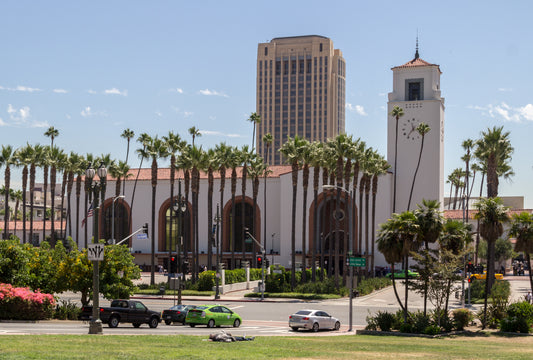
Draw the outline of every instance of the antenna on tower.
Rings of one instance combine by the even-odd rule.
[[[418,48],[419,50],[418,39],[418,30],[417,28],[416,44],[415,60],[416,59],[420,58],[419,57],[419,53]]]

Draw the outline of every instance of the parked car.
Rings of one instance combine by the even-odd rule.
[[[472,274],[470,278],[471,281],[476,280],[482,280],[486,279],[487,275],[487,273],[485,270],[484,272],[479,274],[477,273]],[[495,273],[494,275],[495,279],[499,280],[503,280],[503,274],[499,273]]]
[[[197,307],[194,305],[186,305],[180,304],[182,305],[176,305],[170,308],[163,311],[161,315],[162,320],[164,321],[167,326],[175,322],[181,322],[184,326],[186,317],[188,310]]]
[[[395,270],[394,273],[394,278],[397,279],[405,279],[405,270]],[[410,279],[413,278],[417,278],[419,277],[419,273],[411,270],[407,270],[407,274]],[[389,278],[392,278],[392,273],[388,273],[386,276]]]
[[[144,323],[148,324],[150,328],[156,328],[161,320],[160,313],[155,311],[149,310],[142,302],[134,300],[119,299],[111,301],[110,307],[99,307],[99,316],[102,323],[107,323],[110,328],[116,328],[120,322],[132,323],[134,327],[138,328]],[[78,318],[80,320],[92,320],[92,306],[84,306]]]
[[[321,310],[300,310],[296,313],[289,316],[289,326],[294,332],[301,328],[309,330],[316,332],[321,329],[328,329],[339,330],[341,325],[340,321],[336,318]]]
[[[235,327],[239,327],[242,322],[242,318],[238,314],[226,307],[221,305],[201,305],[189,310],[184,321],[192,327],[196,325],[206,325],[210,328],[217,326],[228,325]]]

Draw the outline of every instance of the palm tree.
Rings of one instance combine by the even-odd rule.
[[[192,136],[192,145],[194,148],[195,144],[195,138],[197,137],[201,137],[202,134],[200,133],[199,129],[194,126],[188,129],[189,134]]]
[[[425,246],[425,251],[429,251],[429,244],[435,243],[437,241],[443,230],[444,219],[440,211],[440,203],[436,200],[430,200],[422,199],[422,205],[418,204],[418,209],[414,212],[417,219],[417,223],[419,226],[420,232],[418,236],[420,242],[423,242]],[[427,295],[429,278],[432,274],[426,272],[422,278],[424,282],[424,315],[427,311]]]
[[[75,152],[71,152],[68,159],[67,165],[64,172],[67,174],[67,212],[68,232],[71,237],[72,235],[72,221],[71,216],[72,212],[71,205],[71,197],[74,184],[74,179],[75,175],[79,173],[83,170],[85,170],[79,167],[82,165],[83,157]],[[78,239],[76,236],[76,243]]]
[[[291,239],[291,290],[294,290],[296,283],[295,244],[295,239],[296,231],[295,233],[296,215],[297,191],[299,164],[301,157],[301,152],[306,144],[306,140],[295,135],[295,137],[293,138],[288,137],[287,141],[283,144],[279,150],[290,165],[291,163],[292,175],[292,216]],[[337,272],[336,276],[338,276]]]
[[[4,219],[4,232],[3,239],[8,239],[8,235],[9,231],[8,227],[9,215],[9,201],[10,179],[10,167],[14,160],[14,155],[12,146],[8,145],[3,145],[0,154],[0,169],[3,165],[5,167],[4,176],[5,181],[4,188],[5,186],[4,201],[5,208]]]
[[[269,154],[269,150],[273,141],[273,137],[269,132],[263,136],[262,140],[266,149],[265,152],[264,162],[265,166],[265,170],[263,175],[264,177],[264,194],[263,192],[264,199],[263,232],[263,236],[264,248],[266,249],[267,245],[266,243],[267,239],[266,230],[266,216],[267,196],[267,192],[266,181],[267,175],[272,171],[268,169],[269,164],[267,160]]]
[[[183,174],[184,182],[184,191],[185,205],[186,203],[188,208],[189,201],[190,175],[192,167],[192,163],[190,158],[191,144],[186,144],[181,150],[180,154],[176,161],[176,167],[182,170]],[[190,245],[190,227],[184,227],[183,231],[184,237],[184,241],[182,249],[184,256],[184,258],[188,260],[188,256]],[[182,221],[185,223],[185,220]]]
[[[312,282],[316,282],[316,262],[317,246],[319,243],[319,229],[318,206],[318,195],[320,176],[320,171],[322,159],[323,143],[315,141],[309,144],[311,156],[310,159],[310,164],[313,168],[313,191],[314,212],[313,216],[314,220],[313,239],[313,245],[311,250]]]
[[[224,209],[224,193],[226,174],[227,168],[229,163],[228,160],[230,158],[232,151],[232,147],[228,146],[224,142],[219,144],[215,148],[215,162],[217,165],[220,178],[220,190],[219,188],[220,196],[220,206]],[[220,227],[221,225],[220,233],[224,234],[224,211],[222,211],[221,215]]]
[[[395,118],[396,122],[395,129],[395,137],[394,164],[393,187],[393,210],[392,208],[393,213],[396,212],[396,189],[397,171],[398,173],[397,164],[397,160],[398,156],[397,152],[398,148],[398,131],[399,121],[400,117],[404,116],[404,110],[400,107],[396,105],[391,112],[391,116]]]
[[[59,130],[56,129],[52,126],[47,129],[47,131],[43,134],[47,137],[50,137],[51,139],[51,146],[49,147],[53,148],[54,144],[54,140],[58,135],[59,137]]]
[[[134,131],[128,128],[123,131],[124,132],[120,135],[123,139],[124,137],[127,141],[127,150],[125,163],[127,164],[128,162],[130,145],[130,141],[135,135]]]
[[[22,175],[22,204],[23,234],[23,244],[26,243],[26,197],[26,193],[28,178],[28,167],[31,163],[33,155],[33,147],[28,144],[23,147],[16,150],[14,155],[18,166],[23,166]]]
[[[312,161],[313,154],[312,149],[312,145],[306,140],[304,140],[301,153],[302,173],[303,195],[303,204],[302,211],[303,209],[302,224],[302,272],[301,283],[307,283],[306,272],[306,265],[307,249],[306,245],[307,239],[306,229],[307,221],[307,197],[309,181],[309,167]]]
[[[200,170],[205,168],[207,159],[206,153],[202,149],[192,145],[188,154],[192,165],[191,169],[192,179],[191,185],[193,213],[193,265],[192,263],[193,270],[192,274],[193,278],[193,284],[198,278],[199,256],[199,234],[198,213],[199,207],[198,203],[199,199],[200,181]]]
[[[10,199],[15,200],[14,219],[14,234],[16,234],[17,230],[17,223],[19,210],[20,201],[22,201],[22,191],[20,190],[16,190],[10,189]],[[24,222],[24,218],[22,221]]]
[[[245,230],[246,224],[245,222],[246,218],[245,213],[247,180],[248,166],[250,162],[252,154],[247,145],[244,145],[239,152],[240,156],[240,162],[242,166],[241,185],[242,194],[241,209],[241,241],[242,257],[242,261],[245,261]],[[252,229],[252,235],[256,235],[253,233],[254,229]],[[254,258],[254,262],[257,261]],[[255,262],[254,267],[256,266]]]
[[[516,237],[515,252],[524,252],[529,269],[531,269],[531,253],[533,253],[533,215],[526,212],[521,212],[523,213],[513,215],[511,228],[510,231],[510,235]],[[533,272],[530,270],[529,273],[530,287],[533,292]]]
[[[78,248],[82,247],[81,246],[79,231],[80,217],[80,203],[82,182],[82,178],[85,174],[85,171],[88,166],[88,163],[84,156],[80,155],[79,160],[78,166],[74,168],[74,174],[76,177],[76,188],[75,192],[76,200],[76,219],[75,226],[76,232],[75,237]],[[85,199],[87,199],[87,194],[85,194]]]
[[[134,183],[131,200],[129,222],[131,225],[133,210],[135,193],[138,180],[141,170],[144,158],[143,156],[140,156],[140,162],[136,177]],[[148,145],[151,141],[152,140],[150,136],[146,133],[142,133],[137,139],[137,142],[141,143],[142,147],[136,150],[138,154],[146,152],[146,149]]]
[[[506,207],[504,207],[501,199],[496,197],[485,198],[474,204],[477,209],[476,218],[480,219],[480,222],[478,230],[480,234],[487,242],[487,272],[485,290],[483,330],[486,325],[487,300],[494,281],[494,254],[495,242],[503,233],[503,223],[509,220]]]
[[[376,201],[378,189],[378,180],[379,176],[386,174],[390,166],[386,160],[380,155],[376,158],[375,164],[372,168],[372,219],[371,223],[372,235],[372,242],[370,263],[370,267],[372,275],[376,274],[374,270],[375,268],[374,264],[375,254],[375,230],[376,226],[375,222],[376,208]]]
[[[155,284],[155,226],[155,207],[156,197],[158,165],[157,161],[159,159],[168,157],[168,150],[164,141],[156,136],[149,139],[143,149],[138,149],[137,152],[142,159],[152,159],[151,170],[152,200],[151,213],[152,214],[151,219],[151,279],[150,284],[153,285]]]
[[[127,178],[128,178],[134,175],[129,172],[130,168],[125,161],[119,160],[118,163],[113,162],[109,168],[109,173],[115,180],[115,191],[113,196],[113,200],[117,199],[120,196],[122,188],[122,184],[126,182]],[[110,220],[115,224],[111,226],[112,228],[111,235],[111,239],[117,239],[117,235],[116,233],[119,228],[117,222],[119,221],[119,217],[115,217]],[[114,200],[111,204],[115,209],[111,211],[116,211],[116,205],[117,205]],[[123,207],[118,208],[123,212]],[[122,197],[119,201],[123,201]],[[119,235],[123,235],[121,231]]]
[[[64,217],[64,213],[63,209],[65,208],[64,203],[65,199],[65,195],[68,177],[69,158],[68,154],[64,153],[58,167],[58,169],[62,174],[61,190],[60,217],[60,234],[62,239],[66,239],[65,232],[66,234],[66,223],[63,222]]]
[[[512,169],[508,168],[514,149],[511,145],[509,137],[510,133],[508,132],[503,132],[503,126],[493,128],[481,133],[482,137],[477,143],[477,152],[481,162],[486,166],[487,172],[487,197],[493,198],[498,196],[499,177],[502,176],[508,177],[512,175]],[[505,172],[501,171],[505,169]]]
[[[92,192],[90,189],[92,179],[91,181],[85,175],[84,180],[84,192],[85,196],[84,203],[84,220],[82,220],[82,228],[87,221],[89,206],[93,207],[92,206]],[[85,163],[87,169],[94,163],[95,159],[93,155],[88,152],[85,157]],[[84,235],[84,248],[88,248],[88,227],[90,226],[85,226]]]
[[[469,209],[470,185],[469,181],[470,177],[470,163],[472,155],[471,152],[474,146],[474,141],[471,139],[467,139],[462,142],[462,146],[466,153],[462,158],[465,162],[465,168],[466,172],[465,176],[466,192],[466,223],[469,219]],[[475,176],[475,171],[474,174]]]
[[[414,175],[409,197],[407,209],[411,208],[410,207],[413,192],[417,174],[419,169],[422,155],[423,151],[425,136],[430,130],[430,128],[427,124],[423,123],[421,123],[417,126],[416,131],[420,134],[421,138],[421,143],[418,160]]]
[[[50,167],[50,175],[51,215],[51,235],[50,233],[51,241],[51,246],[55,247],[56,242],[55,229],[55,191],[57,179],[57,172],[60,168],[65,158],[65,153],[57,147],[49,147],[50,150],[48,154],[48,164]]]
[[[231,176],[231,212],[232,210],[231,219],[230,231],[231,251],[231,269],[235,269],[235,235],[236,231],[235,210],[235,198],[237,182],[237,174],[236,169],[240,164],[240,150],[234,146],[233,151],[232,151],[227,158],[228,162],[228,166],[232,169]]]
[[[208,241],[208,253],[207,266],[208,270],[212,270],[212,254],[214,233],[212,229],[213,229],[213,202],[214,180],[214,172],[218,167],[218,159],[214,149],[208,149],[206,156],[204,166],[206,167],[203,170],[207,173],[208,177],[208,202],[207,206],[208,220],[208,232],[209,236]]]
[[[36,167],[40,166],[44,151],[44,147],[38,144],[33,147],[33,151],[31,159],[30,170],[30,184],[29,188],[30,192],[30,237],[29,241],[33,243],[33,228],[34,210],[33,212],[34,206],[34,193],[36,177]]]
[[[255,112],[253,112],[247,120],[253,124],[253,131],[252,142],[251,151],[253,152],[255,148],[255,139],[256,125],[260,124],[261,123],[261,119],[260,115]]]
[[[253,201],[252,214],[252,227],[251,231],[255,236],[255,222],[256,212],[257,200],[259,189],[259,177],[264,174],[267,168],[265,162],[264,164],[263,158],[255,154],[254,154],[250,161],[250,165],[248,171],[252,181],[252,197]],[[252,244],[253,252],[252,257],[256,262],[256,244]],[[258,233],[260,233],[260,229],[258,229]],[[266,259],[261,260],[266,262]]]

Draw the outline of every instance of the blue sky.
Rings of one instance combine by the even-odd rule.
[[[501,181],[500,195],[524,195],[526,207],[533,208],[533,163],[529,146],[533,135],[533,79],[531,68],[533,61],[533,31],[530,24],[533,5],[528,1],[457,1],[433,2],[361,1],[195,1],[52,1],[3,0],[0,4],[0,143],[18,147],[27,143],[50,143],[43,134],[50,125],[61,131],[55,143],[67,151],[96,154],[109,153],[116,159],[125,159],[126,143],[119,135],[129,127],[137,134],[166,135],[170,129],[190,141],[186,129],[195,125],[204,134],[196,141],[207,148],[224,141],[238,146],[251,143],[252,125],[245,120],[255,109],[256,56],[258,43],[270,41],[274,37],[316,34],[329,37],[343,53],[347,66],[346,99],[346,130],[386,155],[386,94],[392,90],[392,68],[413,59],[418,30],[421,59],[440,65],[442,94],[445,98],[445,174],[461,166],[461,142],[466,138],[478,139],[481,131],[493,126],[505,126],[515,149],[512,165],[516,174],[511,182]],[[13,186],[21,185],[14,177]],[[134,157],[131,166],[138,166]]]

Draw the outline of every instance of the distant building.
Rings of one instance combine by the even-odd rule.
[[[278,150],[287,138],[297,135],[310,141],[325,141],[345,131],[345,86],[346,66],[340,50],[334,49],[332,40],[323,36],[312,35],[274,38],[270,42],[258,44],[257,62],[256,111],[261,117],[261,122],[257,128],[256,148],[258,153],[271,165],[282,165],[283,159]],[[273,142],[268,154],[261,138],[268,133],[272,134]]]

